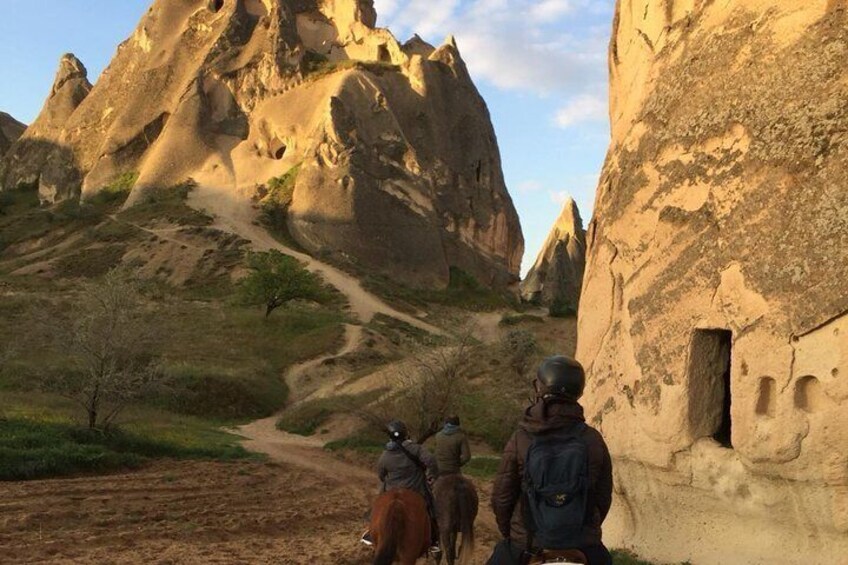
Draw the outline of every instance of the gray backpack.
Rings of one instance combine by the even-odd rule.
[[[533,440],[527,452],[524,469],[525,520],[528,532],[528,547],[537,547],[541,549],[570,549],[579,548],[586,519],[589,495],[588,448],[583,436],[587,426],[581,421],[571,428],[533,436]]]

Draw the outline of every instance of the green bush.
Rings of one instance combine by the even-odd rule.
[[[311,436],[335,414],[350,413],[367,405],[376,400],[385,392],[381,389],[357,395],[343,395],[307,401],[287,410],[277,423],[277,428],[290,433],[305,436]]]
[[[116,177],[109,185],[102,188],[85,201],[90,205],[97,207],[116,207],[121,205],[125,202],[136,183],[139,177],[139,173],[135,172],[126,172]]]
[[[107,432],[92,431],[64,423],[42,422],[17,418],[0,420],[0,480],[26,480],[83,473],[101,473],[122,469],[139,467],[146,459],[159,457],[232,459],[248,457],[248,453],[240,446],[222,444],[191,447],[163,440],[154,440],[117,429]]]
[[[145,399],[146,403],[177,413],[223,421],[232,421],[248,419],[256,419],[272,415],[286,402],[288,390],[284,380],[274,373],[251,376],[238,371],[182,364],[168,369],[164,385]]]

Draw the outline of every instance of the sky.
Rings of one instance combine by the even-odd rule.
[[[520,216],[526,242],[523,272],[530,267],[568,195],[576,200],[586,224],[591,215],[597,181],[609,141],[607,101],[607,49],[615,0],[375,0],[379,26],[388,28],[403,42],[415,33],[437,46],[449,35],[454,35],[472,76],[489,107],[499,143],[507,185]],[[0,53],[3,79],[0,83],[0,109],[29,124],[36,117],[50,89],[61,54],[74,52],[87,67],[92,81],[106,68],[120,42],[128,38],[153,0],[1,0]]]

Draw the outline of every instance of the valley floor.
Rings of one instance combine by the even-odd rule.
[[[350,477],[342,468],[326,467],[326,473],[279,463],[159,462],[140,472],[107,476],[5,484],[0,496],[0,561],[10,563],[290,563],[295,564],[370,563],[370,552],[357,543],[374,485],[360,476]],[[477,525],[480,541],[474,563],[484,563],[495,534],[483,518]]]

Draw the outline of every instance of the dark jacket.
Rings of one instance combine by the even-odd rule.
[[[464,432],[459,426],[455,426],[448,424],[437,435],[435,439],[435,456],[437,461],[440,474],[456,474],[461,472],[461,468],[470,461],[471,455],[468,440]]]
[[[521,501],[523,474],[527,451],[532,441],[532,434],[538,434],[569,427],[577,423],[585,421],[582,408],[579,404],[561,402],[549,403],[545,415],[544,404],[540,401],[527,409],[518,429],[507,443],[495,482],[492,495],[492,506],[501,536],[511,538],[517,545],[526,546],[526,533]],[[602,535],[601,526],[609,511],[612,499],[612,466],[609,451],[600,433],[588,426],[583,436],[588,448],[589,496],[590,506],[587,510],[587,520],[583,534],[583,546],[600,545]]]
[[[386,449],[379,460],[377,472],[380,479],[383,483],[383,491],[397,489],[408,489],[417,492],[426,498],[428,492],[425,472],[411,460],[399,447],[397,443],[392,441],[387,444]],[[434,479],[438,478],[439,472],[437,462],[427,449],[407,439],[403,444],[407,451],[417,458],[426,466],[428,474]]]

